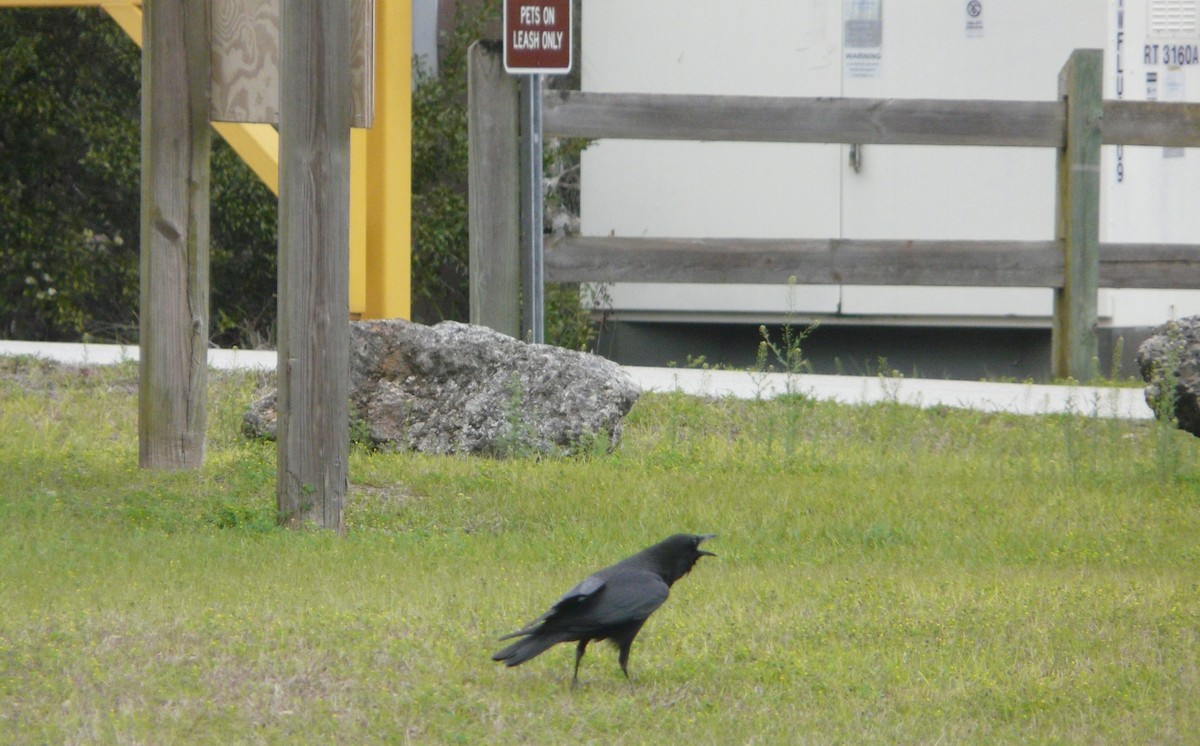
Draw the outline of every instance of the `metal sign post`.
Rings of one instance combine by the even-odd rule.
[[[522,269],[522,333],[529,336],[528,341],[539,344],[544,343],[543,201],[542,197],[543,169],[541,74],[523,75],[520,88],[520,222]]]
[[[504,62],[507,73],[523,75],[520,88],[520,222],[522,269],[522,331],[535,343],[544,343],[543,199],[542,80],[543,74],[562,74],[570,71],[572,40],[572,0],[505,0],[503,10],[504,32]]]

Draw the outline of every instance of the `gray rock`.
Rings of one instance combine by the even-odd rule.
[[[1175,397],[1173,412],[1179,428],[1200,437],[1200,316],[1193,316],[1164,324],[1155,329],[1153,335],[1140,346],[1136,358],[1143,380],[1147,382],[1146,400],[1158,417],[1171,416],[1172,410],[1169,394]]]
[[[594,446],[598,438],[610,448],[619,443],[622,419],[641,394],[636,385],[615,363],[599,357],[546,345],[527,344],[484,327],[446,321],[431,327],[400,320],[351,322],[351,384],[352,432],[380,446],[430,453],[460,453],[497,455],[569,453]],[[244,430],[252,436],[275,437],[275,393],[253,403],[244,418]]]

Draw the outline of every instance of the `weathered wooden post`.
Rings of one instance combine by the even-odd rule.
[[[1097,300],[1099,269],[1099,203],[1103,51],[1083,49],[1074,51],[1059,75],[1059,93],[1066,106],[1066,135],[1064,145],[1058,150],[1057,173],[1058,192],[1056,216],[1056,237],[1064,246],[1064,286],[1055,290],[1052,342],[1052,375],[1056,378],[1071,377],[1080,381],[1087,381],[1096,374],[1098,309]]]
[[[519,225],[518,80],[505,73],[500,45],[494,43],[475,42],[468,51],[468,149],[470,322],[488,327],[518,339],[522,338],[520,293],[521,269]]]
[[[349,420],[349,216],[351,104],[350,97],[350,5],[342,0],[288,0],[280,4],[280,209],[279,232],[278,458],[277,501],[280,523],[295,527],[309,523],[343,532],[343,506],[348,484]]]
[[[207,402],[206,384],[209,305],[209,203],[210,161],[209,94],[210,65],[208,4],[191,0],[154,0],[145,3],[143,22],[142,95],[140,301],[139,462],[143,468],[193,468],[203,463]]]

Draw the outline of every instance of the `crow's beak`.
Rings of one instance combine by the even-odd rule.
[[[711,539],[716,538],[717,534],[706,534],[698,536],[701,543],[702,542]],[[705,550],[697,549],[697,553],[702,556],[717,556],[716,554]]]

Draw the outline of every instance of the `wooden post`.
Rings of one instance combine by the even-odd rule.
[[[1056,238],[1064,244],[1064,286],[1055,290],[1052,344],[1052,375],[1056,378],[1071,377],[1080,381],[1090,380],[1096,374],[1098,309],[1097,302],[1099,267],[1099,201],[1103,54],[1101,50],[1075,50],[1060,73],[1059,92],[1066,105],[1066,143],[1058,150],[1057,173],[1058,194],[1056,217]]]
[[[470,323],[486,326],[515,338],[521,339],[521,325],[519,232],[518,83],[504,71],[502,50],[499,43],[481,42],[473,43],[468,53],[468,162]]]
[[[207,4],[184,0],[154,0],[145,4],[143,35],[146,42],[142,65],[142,95],[140,300],[139,463],[144,468],[193,468],[203,464],[207,401],[206,385],[209,305],[209,197],[211,137],[208,118],[210,66]]]
[[[343,507],[348,484],[349,418],[349,284],[350,98],[350,5],[343,0],[290,0],[281,4],[280,157],[278,407],[278,460],[277,503],[280,523],[294,528],[309,523],[344,532]]]

